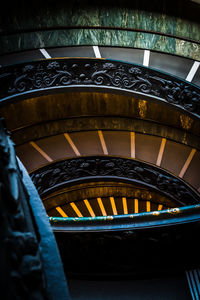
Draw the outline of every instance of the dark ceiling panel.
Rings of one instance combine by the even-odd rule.
[[[80,201],[75,202],[75,204],[82,215],[84,217],[91,217],[91,216],[83,200],[85,200],[84,199]]]
[[[98,203],[97,198],[92,198],[94,199],[90,199],[90,204],[96,216],[102,216],[102,214]]]
[[[32,51],[27,51],[14,53],[11,55],[4,55],[0,56],[0,65],[3,66],[15,64],[25,62],[27,62],[40,59],[44,59],[44,57],[42,53],[38,50],[30,50]]]
[[[117,211],[119,215],[122,214],[124,214],[123,204],[122,199],[122,197],[114,197],[116,205]]]
[[[120,131],[104,131],[103,133],[107,147],[108,153],[110,155],[117,155],[126,156],[130,157],[130,132]]]
[[[177,143],[167,140],[165,147],[161,164],[161,168],[162,167],[177,175],[179,175],[179,174],[187,159],[189,154],[190,154],[191,148],[187,146]]]
[[[112,214],[113,216],[113,211],[111,206],[110,199],[109,197],[104,197],[106,198],[102,198],[102,202],[106,211],[107,215],[111,216]]]
[[[200,86],[200,67],[199,67],[192,81],[192,83],[193,83],[198,86]]]
[[[90,131],[86,132],[79,132],[71,133],[70,136],[73,142],[77,148],[81,155],[92,155],[99,154],[99,155],[103,154],[103,152],[99,137],[97,131]]]
[[[29,144],[26,144],[16,147],[16,153],[29,172],[41,166],[42,165],[47,164],[48,162],[42,155]]]
[[[149,135],[139,134],[136,133],[135,136],[135,144],[136,158],[141,160],[155,164],[156,163],[160,147],[161,142],[161,138]]]
[[[65,135],[57,135],[55,136],[54,136],[42,139],[37,141],[38,146],[42,148],[43,152],[44,151],[54,160],[62,159],[63,158],[76,156],[73,150],[64,136]]]
[[[132,198],[127,198],[127,204],[128,210],[128,214],[130,214],[134,213],[134,199]]]
[[[52,209],[49,211],[47,211],[48,216],[58,217],[62,217],[60,213],[56,210],[56,208]]]
[[[138,201],[138,205],[139,213],[146,212],[146,201]]]
[[[70,204],[66,204],[66,205],[61,206],[61,209],[66,213],[68,217],[77,217],[77,215],[73,208],[72,208]]]
[[[64,47],[50,48],[46,49],[49,54],[52,58],[63,57],[95,57],[95,55],[92,46],[80,46],[76,47]]]
[[[200,188],[200,152],[196,152],[185,174],[183,178],[184,180],[188,182],[194,187],[198,189]]]
[[[151,52],[150,57],[149,67],[155,68],[160,70],[174,75],[180,77],[184,79],[186,78],[192,66],[194,61],[186,58],[160,53],[155,52]]]
[[[99,48],[101,55],[102,58],[106,58],[113,59],[122,60],[128,62],[136,63],[141,64],[143,63],[144,50],[138,49],[127,48],[117,47],[99,47]]]

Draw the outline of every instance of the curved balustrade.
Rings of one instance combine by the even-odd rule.
[[[177,225],[188,223],[199,222],[200,216],[200,204],[196,205],[188,206],[185,207],[168,209],[168,210],[148,212],[135,214],[113,216],[95,217],[72,218],[54,217],[49,217],[50,222],[54,231],[57,232],[85,231],[114,230],[133,230],[149,228]]]
[[[120,180],[148,187],[172,199],[181,206],[183,205],[196,204],[200,202],[199,194],[190,187],[184,181],[157,167],[137,160],[108,156],[90,156],[88,157],[74,158],[56,162],[48,165],[37,170],[32,173],[31,177],[41,196],[42,195],[48,194],[57,189],[66,185],[84,181],[101,180]]]
[[[172,105],[196,116],[199,117],[200,113],[200,89],[196,86],[190,83],[167,74],[148,68],[134,64],[131,64],[118,61],[100,59],[52,59],[50,60],[44,60],[4,67],[0,69],[0,84],[2,87],[0,95],[0,104],[3,105],[18,98],[24,99],[34,95],[39,95],[53,93],[61,91],[65,88],[87,88],[89,89],[113,91],[123,93],[134,93],[134,95],[145,96],[152,100]]]

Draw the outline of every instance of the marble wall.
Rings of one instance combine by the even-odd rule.
[[[85,45],[117,46],[142,48],[185,56],[193,59],[200,60],[200,21],[197,20],[200,13],[200,6],[191,2],[183,0],[178,0],[173,3],[164,0],[162,1],[136,1],[131,5],[126,4],[126,0],[122,1],[110,1],[106,4],[102,1],[95,1],[96,4],[90,4],[91,1],[73,1],[70,4],[66,1],[58,1],[55,7],[55,2],[50,1],[42,4],[37,1],[27,3],[22,1],[22,4],[1,12],[0,37],[0,54],[16,51],[46,47]]]

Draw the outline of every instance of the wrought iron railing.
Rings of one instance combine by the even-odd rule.
[[[187,112],[199,117],[200,113],[200,88],[190,83],[176,77],[153,69],[138,65],[113,60],[99,59],[82,59],[57,59],[34,61],[29,63],[25,63],[3,67],[0,70],[0,84],[1,88],[0,97],[0,105],[12,100],[23,99],[35,95],[39,95],[62,91],[66,88],[85,88],[98,90],[102,91],[106,89],[107,91],[112,90],[123,93],[134,93],[135,95],[148,97],[153,100],[172,105]]]

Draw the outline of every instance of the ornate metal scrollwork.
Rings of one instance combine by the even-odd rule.
[[[133,182],[133,183],[146,186],[159,192],[176,201],[181,205],[187,205],[199,203],[200,199],[197,193],[185,183],[181,180],[161,169],[136,160],[115,157],[95,156],[93,157],[86,157],[70,159],[54,163],[44,167],[32,173],[31,177],[40,194],[43,194],[49,192],[53,189],[58,188],[60,185],[69,183],[75,181],[88,179],[92,181],[98,178],[105,179],[107,178],[120,180],[121,179]]]
[[[110,87],[140,93],[162,99],[171,104],[176,105],[196,115],[200,116],[200,88],[185,81],[164,73],[152,69],[137,65],[109,60],[83,59],[51,59],[53,60],[38,61],[27,64],[22,64],[1,68],[0,73],[0,81],[1,85],[0,102],[14,96],[21,96],[27,93],[42,92],[47,94],[51,88],[61,88],[71,86]]]

